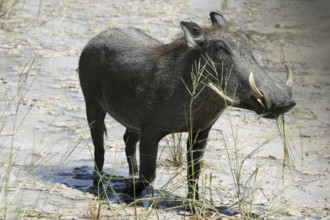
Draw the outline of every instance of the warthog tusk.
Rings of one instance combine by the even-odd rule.
[[[215,92],[221,97],[225,100],[231,104],[229,105],[235,104],[236,102],[236,101],[224,94],[223,91],[222,91],[216,87],[213,83],[209,83],[208,86],[211,89]]]
[[[249,76],[249,84],[253,94],[257,100],[260,105],[264,108],[265,108],[265,106],[262,100],[264,99],[264,96],[263,95],[257,87],[254,79],[253,73],[251,72]]]
[[[282,52],[283,59],[279,61],[285,66],[285,67],[287,71],[287,75],[286,84],[288,87],[292,87],[293,81],[293,73],[287,61],[286,60],[285,55],[283,51],[283,48],[281,48],[281,52]]]
[[[254,77],[252,71],[249,76],[249,84],[254,96],[258,99],[263,99],[264,96],[263,95],[257,87],[255,83]]]
[[[257,101],[264,109],[265,107],[265,106],[263,102],[261,101],[263,100],[257,99]]]
[[[282,63],[285,67],[287,71],[287,75],[286,84],[288,87],[292,87],[293,81],[293,73],[288,63],[289,62],[283,61],[282,62]]]

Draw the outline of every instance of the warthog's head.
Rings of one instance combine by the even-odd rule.
[[[264,72],[261,68],[252,54],[248,39],[244,34],[236,32],[229,32],[226,27],[226,23],[222,15],[211,11],[210,15],[212,23],[212,27],[203,29],[193,22],[181,22],[181,26],[184,32],[188,47],[200,50],[209,59],[217,73],[216,80],[212,79],[206,84],[224,99],[226,100],[227,104],[246,109],[253,110],[258,114],[262,114],[265,118],[276,118],[281,114],[290,110],[296,103],[290,99],[292,95],[291,88],[293,80],[292,72],[285,62],[287,72],[287,79],[285,83],[273,78],[270,74]]]

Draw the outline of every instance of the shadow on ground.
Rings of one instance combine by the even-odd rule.
[[[189,211],[194,207],[198,212],[212,212],[216,211],[222,214],[232,216],[238,214],[238,212],[225,206],[212,207],[203,202],[194,203],[194,205],[185,198],[179,197],[168,191],[164,190],[157,190],[150,187],[146,188],[142,193],[140,199],[133,201],[127,200],[127,197],[124,193],[127,186],[132,183],[133,179],[131,178],[126,178],[122,176],[106,175],[102,180],[102,184],[98,187],[93,185],[93,181],[94,173],[92,172],[93,168],[88,166],[82,166],[80,167],[76,167],[72,169],[68,169],[64,171],[58,170],[58,168],[37,171],[38,175],[42,177],[45,181],[56,183],[63,184],[73,189],[92,194],[97,197],[106,201],[109,201],[113,204],[125,204],[129,206],[151,207],[156,209],[165,210],[170,210],[174,212],[181,213]]]

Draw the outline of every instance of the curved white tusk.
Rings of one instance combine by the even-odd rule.
[[[208,83],[208,87],[218,94],[221,97],[228,102],[229,102],[230,105],[237,104],[237,101],[234,100],[223,93],[223,91],[222,91],[218,88],[212,83]]]
[[[288,87],[292,87],[293,81],[293,73],[289,65],[286,61],[282,61],[282,63],[285,67],[287,71],[287,75],[286,84]]]
[[[263,95],[257,87],[255,83],[254,77],[252,71],[249,76],[249,84],[253,94],[257,100],[258,103],[264,108],[265,108],[265,104],[263,103],[264,97]]]
[[[265,107],[265,106],[263,102],[261,101],[263,100],[257,99],[257,101],[264,109]]]
[[[257,87],[255,83],[254,77],[252,71],[249,76],[249,84],[253,94],[256,98],[261,100],[265,97],[263,95]]]

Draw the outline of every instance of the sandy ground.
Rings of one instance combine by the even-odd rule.
[[[0,196],[0,218],[81,219],[91,217],[93,210],[101,204],[103,219],[146,219],[189,219],[193,215],[176,207],[175,197],[183,199],[186,193],[185,180],[185,167],[178,168],[169,162],[172,143],[170,137],[160,143],[158,168],[154,188],[167,195],[165,199],[155,200],[151,208],[151,202],[145,202],[135,207],[129,207],[114,198],[97,201],[90,177],[93,165],[92,148],[86,121],[84,102],[76,72],[80,52],[90,38],[107,27],[121,27],[132,26],[140,29],[164,42],[169,42],[180,32],[179,21],[191,20],[203,25],[209,25],[208,14],[212,10],[224,13],[232,30],[241,30],[249,36],[256,57],[265,70],[285,80],[285,69],[277,60],[282,58],[281,47],[294,72],[295,80],[293,90],[296,107],[285,116],[286,135],[291,151],[292,166],[283,168],[283,145],[275,121],[257,118],[253,112],[235,109],[226,110],[214,127],[208,144],[201,181],[203,196],[216,207],[234,205],[237,199],[225,147],[231,151],[236,133],[238,155],[241,160],[259,146],[261,150],[244,163],[242,176],[245,181],[257,166],[261,164],[257,180],[248,190],[257,189],[249,201],[253,203],[252,211],[265,218],[301,219],[305,217],[317,219],[330,217],[330,186],[329,170],[330,166],[329,121],[330,22],[329,3],[325,0],[317,2],[293,0],[289,1],[225,0],[190,1],[176,0],[170,2],[149,0],[141,1],[93,1],[89,3],[81,0],[57,1],[46,1],[30,0],[18,5],[17,11],[0,19]],[[127,167],[122,139],[124,128],[108,116],[107,125],[109,135],[106,141],[106,170],[117,176],[127,176]],[[219,213],[213,213],[208,218],[223,218]]]

